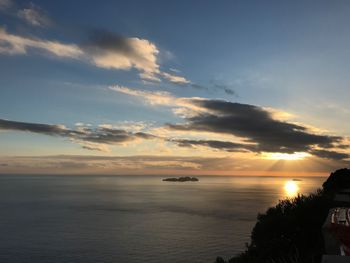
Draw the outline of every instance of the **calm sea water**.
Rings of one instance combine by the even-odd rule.
[[[284,185],[288,178],[265,177],[199,177],[200,182],[175,183],[171,182],[162,182],[160,177],[142,176],[19,176],[0,176],[0,262],[114,262],[118,263],[161,262],[213,262],[218,255],[228,258],[241,251],[249,240],[251,230],[255,223],[257,213],[262,212],[287,195]],[[303,178],[298,183],[300,193],[309,193],[320,187],[325,178]]]

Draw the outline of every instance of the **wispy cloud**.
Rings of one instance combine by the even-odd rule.
[[[165,78],[171,82],[175,84],[182,85],[190,84],[191,82],[185,78],[181,76],[176,75],[164,72],[163,71],[161,75]]]
[[[176,144],[181,147],[190,147],[203,146],[208,147],[222,151],[233,152],[241,152],[256,151],[256,145],[252,144],[237,143],[228,141],[210,140],[200,140],[178,139],[169,139],[169,141]]]
[[[0,11],[3,11],[8,9],[13,6],[13,1],[11,0],[0,0]]]
[[[175,106],[176,104],[175,100],[177,99],[168,92],[164,91],[145,91],[141,90],[131,89],[127,87],[118,85],[113,85],[115,86],[110,86],[109,89],[115,91],[129,95],[143,98],[145,101],[152,105],[156,105]]]
[[[334,150],[333,150],[314,149],[310,151],[310,153],[316,156],[323,158],[336,160],[340,160],[349,159],[350,157],[350,155],[347,153],[334,151]]]
[[[217,81],[212,80],[211,83],[213,89],[216,90],[221,90],[225,92],[226,94],[231,95],[237,95],[235,90],[227,85],[226,85],[222,83],[218,83]]]
[[[77,45],[71,44],[64,44],[59,42],[40,39],[34,38],[29,38],[8,33],[5,29],[0,27],[0,53],[11,54],[11,55],[26,54],[28,53],[30,49],[37,49],[41,50],[58,57],[65,57],[78,59],[83,57],[83,53],[81,49]]]
[[[55,169],[51,172],[65,173],[80,172],[95,174],[93,173],[131,174],[145,174],[149,173],[154,174],[155,170],[162,171],[183,171],[198,170],[204,166],[206,160],[210,160],[210,158],[195,158],[172,156],[163,157],[161,156],[124,156],[95,156],[63,155],[56,156],[26,157],[25,156],[11,157],[13,158],[0,157],[0,166],[9,171],[21,171],[22,169],[28,173],[33,172],[47,171],[49,169]]]
[[[29,24],[33,26],[40,27],[47,27],[53,24],[51,20],[44,10],[43,10],[38,6],[32,3],[30,3],[28,7],[22,9],[17,12],[17,16],[24,21]]]

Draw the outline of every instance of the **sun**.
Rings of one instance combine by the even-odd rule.
[[[284,186],[285,193],[286,193],[288,197],[295,197],[298,193],[299,189],[298,184],[294,181],[293,181],[289,180],[291,181],[287,181]]]
[[[291,154],[285,153],[269,153],[265,154],[265,158],[267,159],[274,160],[285,160],[289,161],[302,160],[307,157],[311,155],[310,154],[303,152],[296,152]]]

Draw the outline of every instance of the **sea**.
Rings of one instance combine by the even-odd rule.
[[[227,259],[243,251],[250,240],[251,231],[255,224],[258,213],[262,213],[269,207],[276,205],[279,200],[293,197],[296,193],[309,194],[321,187],[326,177],[298,177],[198,176],[199,182],[163,182],[161,176],[146,176],[36,175],[0,175],[0,262],[26,263],[57,262],[93,262],[138,263],[142,262],[159,263],[169,262],[173,263],[214,262],[218,255]]]

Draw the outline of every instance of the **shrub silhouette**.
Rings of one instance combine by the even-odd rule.
[[[247,246],[246,251],[230,259],[228,263],[276,263],[280,262],[287,263],[313,263],[320,262],[321,258],[324,253],[324,243],[322,233],[322,226],[328,214],[329,210],[334,204],[333,199],[334,193],[340,191],[345,188],[350,188],[350,169],[341,169],[332,173],[323,185],[323,189],[307,196],[300,195],[292,199],[288,199],[282,200],[274,207],[269,208],[264,214],[258,214],[256,226],[252,229],[251,239],[251,243]],[[218,256],[216,263],[228,262]]]
[[[332,205],[332,200],[322,193],[324,191],[318,191],[317,193],[306,196],[300,195],[293,199],[288,199],[280,201],[275,207],[268,209],[265,214],[259,214],[257,222],[253,229],[251,239],[251,244],[248,249],[253,250],[256,257],[259,261],[265,261],[273,259],[279,259],[293,256],[297,250],[299,262],[315,262],[320,261],[321,256],[324,252],[323,238],[321,230],[324,222]]]
[[[331,173],[327,180],[323,184],[323,189],[327,192],[336,192],[342,189],[346,188],[350,188],[350,169],[344,168]]]

